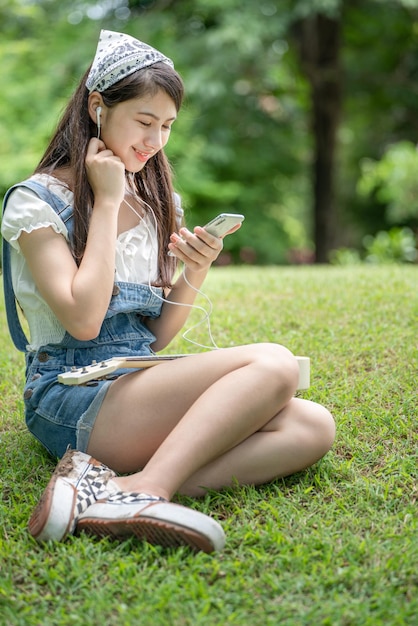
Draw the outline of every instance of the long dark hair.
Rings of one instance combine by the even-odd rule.
[[[69,103],[45,152],[35,172],[52,174],[56,168],[69,167],[73,174],[74,212],[74,225],[73,254],[79,264],[84,253],[94,198],[86,173],[85,158],[89,141],[92,137],[97,135],[97,125],[91,120],[88,110],[88,91],[85,85],[89,70],[87,70]],[[167,255],[167,247],[171,232],[178,232],[171,167],[164,152],[160,150],[157,154],[150,158],[142,170],[135,175],[134,179],[138,194],[153,210],[157,223],[159,251],[158,263],[159,271],[158,284],[164,287],[170,286],[176,266],[176,259]],[[182,80],[174,69],[162,61],[147,68],[138,71],[128,76],[101,93],[105,105],[110,107],[133,98],[138,98],[155,95],[159,90],[163,90],[173,101],[178,112],[181,106],[184,92]]]

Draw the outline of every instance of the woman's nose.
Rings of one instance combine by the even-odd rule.
[[[163,144],[161,131],[157,130],[155,130],[148,133],[144,142],[146,146],[151,148],[155,150],[159,150],[162,146]]]

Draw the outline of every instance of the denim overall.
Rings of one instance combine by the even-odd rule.
[[[162,303],[162,289],[146,285],[123,282],[115,283],[112,297],[99,336],[90,341],[79,341],[67,333],[59,344],[47,344],[34,351],[27,351],[28,342],[18,319],[15,296],[11,280],[10,245],[3,239],[3,276],[6,312],[11,337],[16,347],[25,352],[26,368],[26,381],[24,390],[25,418],[29,430],[52,455],[61,457],[69,445],[75,449],[86,451],[94,421],[111,382],[115,377],[133,370],[120,369],[109,379],[96,381],[78,386],[67,386],[58,382],[57,375],[73,366],[78,367],[120,356],[146,355],[152,353],[150,346],[155,340],[155,336],[150,332],[144,322],[145,317],[155,318],[160,315]],[[5,196],[4,207],[12,190],[18,186],[27,187],[52,206],[67,227],[71,242],[73,227],[73,209],[71,205],[67,205],[44,185],[30,179],[10,189]]]

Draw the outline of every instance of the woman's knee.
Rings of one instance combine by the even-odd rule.
[[[336,427],[334,419],[330,411],[320,404],[310,402],[310,409],[304,420],[305,427],[307,431],[307,435],[312,442],[319,450],[320,456],[323,456],[332,446],[334,442],[336,433]]]
[[[290,350],[281,345],[272,343],[263,343],[255,345],[256,351],[256,360],[260,367],[264,369],[264,374],[269,384],[275,386],[281,390],[285,388],[289,389],[292,395],[296,390],[299,379],[299,368],[297,360]]]

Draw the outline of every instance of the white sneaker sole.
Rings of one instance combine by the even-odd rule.
[[[182,506],[167,502],[157,502],[146,505],[138,514],[138,505],[110,504],[97,502],[86,510],[79,518],[77,526],[77,532],[83,531],[90,535],[96,535],[100,537],[110,536],[116,538],[123,538],[133,535],[150,543],[168,547],[188,546],[194,550],[209,553],[222,550],[225,544],[225,534],[220,524],[213,519],[197,511]]]
[[[104,472],[113,476],[113,472],[88,455],[77,451],[69,450],[62,458],[56,467],[52,476],[30,518],[28,525],[29,531],[38,542],[42,542],[50,540],[57,541],[64,539],[66,535],[74,531],[77,516],[79,511],[86,510],[95,500],[95,496],[92,490],[96,487],[94,480],[99,481]]]
[[[73,486],[56,476],[53,476],[32,514],[28,524],[29,530],[32,535],[37,541],[42,542],[49,540],[61,541],[68,533],[72,524],[74,510],[77,494],[76,490]],[[59,497],[56,496],[59,490]],[[61,484],[57,484],[58,480]]]

